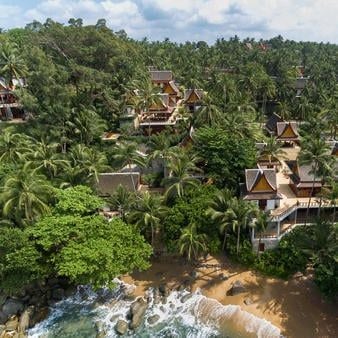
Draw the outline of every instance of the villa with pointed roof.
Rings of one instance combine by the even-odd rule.
[[[25,119],[25,113],[20,104],[14,92],[17,87],[24,87],[25,83],[24,79],[13,79],[11,83],[12,84],[8,84],[4,78],[0,78],[0,119],[5,120],[21,119]]]
[[[202,102],[204,94],[204,91],[201,89],[186,89],[184,93],[184,98],[183,100],[185,105],[188,109],[191,112],[195,112],[202,106]]]
[[[150,70],[150,74],[152,83],[156,85],[162,85],[169,84],[169,82],[173,80],[173,75],[171,71],[164,70],[158,71],[160,70]]]
[[[282,198],[277,189],[276,173],[275,169],[265,169],[258,168],[254,169],[245,169],[245,189],[243,193],[243,199],[250,201],[256,201],[260,209],[266,211],[276,209],[279,205],[279,200]]]
[[[312,195],[313,196],[319,193],[322,187],[322,177],[314,177],[313,169],[313,165],[300,165],[298,161],[287,161],[286,163],[291,170],[290,181],[290,186],[293,191],[297,197],[311,197],[312,186],[314,189]],[[313,186],[313,180],[315,181]]]
[[[290,143],[299,143],[299,136],[298,131],[297,124],[295,121],[287,122],[283,122],[277,122],[277,132],[276,137],[278,141],[280,141]]]

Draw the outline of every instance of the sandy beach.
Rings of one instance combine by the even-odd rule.
[[[165,284],[171,289],[176,289],[182,285],[187,285],[194,291],[199,288],[204,296],[217,300],[224,305],[238,305],[244,310],[260,318],[264,318],[282,330],[283,335],[289,338],[315,338],[338,337],[338,310],[336,306],[324,300],[312,280],[310,276],[296,276],[286,281],[278,279],[268,278],[230,263],[225,257],[215,257],[209,256],[199,262],[198,266],[193,266],[178,258],[164,258],[155,260],[148,271],[125,276],[122,278],[127,283],[136,285],[135,296],[143,295],[148,288]],[[232,284],[239,279],[245,288],[245,292],[233,296],[227,295],[227,291],[231,288]]]

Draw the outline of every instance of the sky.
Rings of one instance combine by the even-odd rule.
[[[36,20],[43,22],[49,17],[58,22],[67,23],[69,18],[82,18],[85,24],[95,24],[98,18],[105,18],[109,27],[115,31],[123,29],[133,38],[140,39],[146,37],[151,40],[162,40],[166,37],[178,42],[203,40],[212,43],[218,38],[228,38],[237,34],[241,39],[247,37],[268,39],[280,34],[285,38],[300,41],[310,41],[338,43],[338,0],[166,0],[44,0],[0,0],[0,27],[6,29],[17,27],[23,27],[28,23]]]

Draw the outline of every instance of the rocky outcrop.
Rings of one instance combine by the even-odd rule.
[[[11,316],[16,315],[22,312],[24,308],[24,304],[21,300],[10,298],[6,300],[2,307],[2,311],[1,311],[7,318]]]
[[[145,313],[147,309],[148,303],[141,297],[131,304],[130,311],[130,318],[131,320],[129,326],[132,329],[139,327],[142,322],[144,318]]]
[[[126,333],[128,329],[128,323],[126,321],[122,320],[118,320],[115,327],[115,331],[120,335],[122,335],[126,334]]]
[[[192,296],[192,295],[193,294],[189,293],[185,295],[181,298],[181,303],[184,303],[189,300]]]
[[[154,325],[160,318],[160,316],[156,314],[155,315],[148,317],[147,322],[149,323],[147,324]]]
[[[246,292],[246,288],[244,286],[241,281],[237,280],[232,284],[232,285],[230,289],[228,290],[227,295],[234,296],[241,293]]]

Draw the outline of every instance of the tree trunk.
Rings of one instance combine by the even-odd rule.
[[[311,191],[308,203],[306,215],[304,226],[305,225],[306,227],[308,219],[309,215],[310,206],[312,197],[314,190],[315,180],[316,178],[317,164],[316,162],[313,172],[313,179]]]
[[[226,240],[226,236],[227,234],[225,230],[224,237],[222,247],[222,251],[226,250],[225,249]]]
[[[135,193],[136,191],[136,184],[135,186],[134,178],[132,174],[131,168],[131,164],[132,163],[128,162],[128,167],[130,171],[130,175],[134,191]]]
[[[333,216],[332,224],[333,223],[334,225],[336,218],[336,203],[334,203]]]
[[[241,229],[240,224],[238,224],[237,240],[237,245],[236,250],[237,248],[236,252],[237,250],[237,257],[239,253],[239,249],[240,235],[240,227]]]

